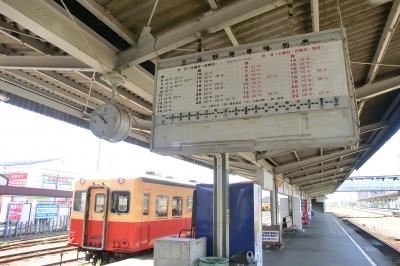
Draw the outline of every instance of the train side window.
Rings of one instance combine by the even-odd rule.
[[[143,215],[148,215],[149,213],[149,197],[150,199],[149,193],[144,193],[143,204]]]
[[[112,200],[111,203],[111,212],[114,213],[129,213],[130,193],[126,191],[113,191],[111,195]]]
[[[187,205],[188,203],[187,207],[188,211],[192,211],[193,203],[193,197],[191,196],[190,195],[187,199]]]
[[[84,210],[86,201],[86,191],[75,191],[74,197],[73,210],[79,212]]]
[[[94,211],[97,213],[100,213],[104,211],[105,195],[104,193],[99,193],[101,194],[96,194],[95,197]]]
[[[156,202],[156,213],[158,217],[166,217],[168,214],[168,201],[169,197],[167,196],[161,195],[157,195]]]
[[[173,197],[172,206],[172,216],[174,217],[178,216],[182,216],[182,204],[183,202],[182,197]]]

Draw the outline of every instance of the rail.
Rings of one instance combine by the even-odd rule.
[[[50,244],[63,242],[67,243],[67,236],[68,235],[64,234],[62,235],[47,237],[43,237],[31,239],[18,240],[18,241],[3,242],[0,246],[0,251],[3,251],[11,249],[28,247],[33,246],[40,244]]]
[[[53,254],[61,253],[69,251],[78,250],[76,249],[78,248],[65,245],[66,246],[61,246],[42,249],[38,250],[22,252],[0,256],[0,265],[13,262],[18,261],[24,260],[37,257],[45,256]]]

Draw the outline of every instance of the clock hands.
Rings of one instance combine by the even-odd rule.
[[[107,124],[107,122],[102,114],[100,114],[96,112],[95,114],[106,124]]]

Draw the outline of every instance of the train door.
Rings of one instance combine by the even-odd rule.
[[[95,185],[88,188],[86,196],[87,196],[86,202],[87,202],[84,215],[82,246],[85,248],[95,250],[103,250],[105,246],[107,223],[108,216],[109,188],[103,185]]]
[[[150,235],[150,217],[149,219],[150,213],[150,193],[147,191],[143,193],[143,210],[142,217],[141,230],[141,234],[140,241],[142,245],[148,244],[150,240],[149,237],[150,239],[149,233]]]

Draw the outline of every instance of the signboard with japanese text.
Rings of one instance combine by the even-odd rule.
[[[323,32],[296,36],[253,44],[159,61],[157,73],[151,150],[163,154],[189,154],[295,148],[308,148],[339,145],[355,145],[358,140],[358,121],[352,83],[350,78],[348,58],[341,30],[332,30]]]
[[[8,180],[8,184],[9,186],[22,187],[26,187],[27,183],[27,179],[28,175],[27,173],[22,173],[16,172],[18,173],[8,173],[7,176]]]
[[[57,217],[58,213],[58,204],[37,204],[36,207],[35,219],[49,219]]]
[[[42,174],[42,178],[41,185],[42,188],[52,189],[61,190],[72,190],[73,182],[74,178],[72,177],[65,176],[54,174]]]
[[[21,217],[24,203],[10,203],[8,207],[8,209],[7,220],[12,221],[17,221],[21,220]]]

